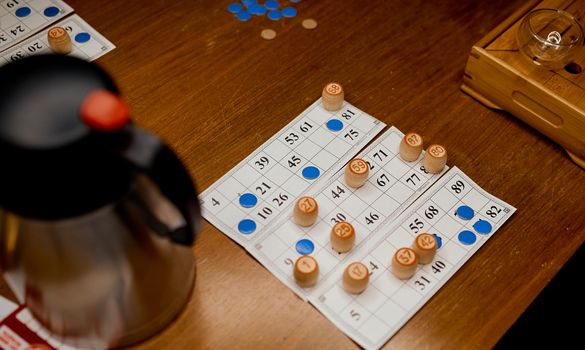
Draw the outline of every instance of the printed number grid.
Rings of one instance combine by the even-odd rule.
[[[37,30],[54,22],[73,11],[71,7],[61,1],[53,0],[5,0],[1,1],[0,12],[0,51],[1,51],[17,43]],[[45,10],[50,7],[58,9],[58,11],[54,11],[46,12]]]
[[[113,50],[115,46],[92,27],[77,15],[72,16],[37,34],[15,47],[4,52],[0,64],[6,63],[18,60],[28,56],[50,53],[52,52],[48,44],[47,33],[49,29],[55,26],[63,27],[68,33],[72,39],[73,49],[70,55],[89,61],[92,61]],[[87,33],[91,36],[87,42],[79,43],[73,38],[80,33]]]
[[[320,98],[300,115],[209,188],[201,195],[202,201],[203,216],[231,238],[243,245],[260,235],[263,229],[293,203],[300,194],[304,192],[313,184],[327,179],[334,174],[329,170],[338,168],[347,161],[384,128],[385,124],[370,116],[346,102],[339,112],[333,113],[323,110]],[[254,220],[256,227],[255,231],[249,234],[243,234],[238,231],[238,225],[242,219]],[[240,195],[251,192],[258,200],[257,204],[248,209],[239,204]],[[316,179],[306,179],[301,172],[308,167],[317,168],[320,174]],[[342,120],[343,128],[338,131],[330,131],[325,124],[332,119]]]
[[[333,286],[318,291],[316,300],[311,299],[314,305],[347,334],[366,348],[379,348],[415,314],[432,296],[487,240],[514,212],[514,208],[485,192],[457,168],[453,168],[450,172],[426,193],[417,200],[409,210],[400,216],[393,227],[381,229],[388,234],[360,260],[370,269],[370,282],[368,287],[361,295],[352,295],[345,292],[340,282],[341,272],[338,279]],[[440,235],[443,244],[431,263],[419,267],[414,276],[408,280],[400,280],[391,273],[390,266],[393,254],[401,247],[410,247],[419,232],[428,232]],[[481,219],[488,221],[493,228],[489,234],[476,234],[477,239],[473,244],[465,245],[458,241],[457,234],[464,230],[474,231],[473,224]],[[475,217],[471,220],[464,220],[456,216],[456,209],[462,205],[466,205],[474,209]]]
[[[282,281],[302,297],[307,297],[315,287],[303,289],[296,285],[293,275],[294,262],[302,255],[295,250],[295,243],[303,239],[307,239],[314,243],[315,248],[312,254],[319,263],[320,281],[324,281],[334,269],[361,249],[365,242],[379,226],[397,215],[405,204],[412,202],[415,193],[424,186],[434,183],[442,174],[433,175],[426,173],[422,164],[422,153],[417,161],[409,163],[402,160],[399,155],[399,145],[404,135],[397,128],[392,127],[371,145],[359,156],[368,163],[370,170],[369,180],[365,185],[357,189],[346,186],[344,180],[344,172],[340,171],[322,190],[317,190],[315,197],[319,207],[318,221],[310,227],[301,227],[292,222],[290,215],[278,222],[266,231],[266,237],[260,238],[251,253]],[[356,237],[355,247],[348,253],[336,253],[330,245],[330,233],[333,225],[341,221],[348,221],[355,227]]]

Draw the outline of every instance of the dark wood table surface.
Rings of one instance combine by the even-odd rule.
[[[489,348],[494,345],[585,240],[585,171],[571,162],[562,149],[513,116],[487,108],[459,90],[470,46],[524,4],[521,0],[446,1],[345,0],[301,1],[296,18],[273,22],[262,16],[245,23],[238,21],[225,9],[231,1],[111,1],[103,2],[67,0],[76,12],[114,43],[118,48],[96,61],[114,76],[130,106],[136,123],[159,134],[181,156],[201,191],[208,187],[318,98],[325,83],[334,80],[344,85],[348,102],[403,131],[415,130],[448,147],[450,165],[456,165],[489,192],[517,207],[518,211],[385,346],[389,348]],[[239,348],[359,348],[311,305],[302,301],[243,249],[206,222],[194,249],[198,270],[195,289],[186,310],[162,333],[135,347],[140,349]],[[259,37],[263,28],[276,29],[277,37],[270,42]],[[313,31],[302,28],[301,21],[307,18],[318,20],[318,27]],[[1,294],[10,295],[5,285]]]

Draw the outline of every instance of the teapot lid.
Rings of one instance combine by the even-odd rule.
[[[119,92],[111,77],[97,65],[74,57],[58,55],[39,55],[25,58],[0,67],[0,146],[0,160],[3,164],[0,174],[0,207],[24,216],[42,219],[66,218],[82,214],[100,207],[122,196],[128,189],[132,172],[127,163],[111,151],[111,139],[102,134],[114,134],[124,125],[117,125],[113,129],[101,128],[93,124],[96,120],[91,112],[107,103],[107,99],[97,97],[96,91],[106,91],[118,96]]]

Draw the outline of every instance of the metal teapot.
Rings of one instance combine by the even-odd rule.
[[[26,303],[34,317],[47,329],[61,338],[64,343],[83,348],[106,348],[127,345],[149,337],[169,323],[188,301],[195,278],[195,267],[192,246],[201,221],[196,189],[187,171],[173,152],[154,135],[133,125],[129,119],[128,109],[110,76],[95,64],[68,56],[46,55],[31,57],[0,67],[0,226],[0,266],[9,285],[22,303]]]

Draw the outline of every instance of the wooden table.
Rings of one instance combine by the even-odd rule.
[[[183,158],[200,189],[204,190],[319,97],[323,84],[334,79],[346,87],[346,99],[364,111],[404,131],[415,130],[446,145],[450,156],[449,164],[459,166],[483,188],[519,208],[510,221],[386,344],[386,348],[488,348],[494,345],[585,240],[585,172],[570,161],[562,149],[511,115],[490,110],[460,91],[463,70],[471,45],[522,5],[523,0],[447,1],[407,1],[381,0],[359,1],[304,1],[298,4],[299,16],[274,23],[265,17],[239,23],[225,8],[232,1],[131,1],[101,2],[66,0],[85,19],[117,45],[117,49],[97,61],[113,75],[131,106],[135,122],[160,134]],[[243,348],[355,348],[359,347],[309,304],[302,301],[235,243],[206,222],[194,249],[198,268],[196,287],[186,310],[164,332],[135,347],[140,349]],[[261,39],[260,32],[265,28],[274,28],[278,35],[272,42]],[[312,31],[301,28],[301,20],[314,17],[320,25]],[[10,295],[5,285],[1,294]]]

